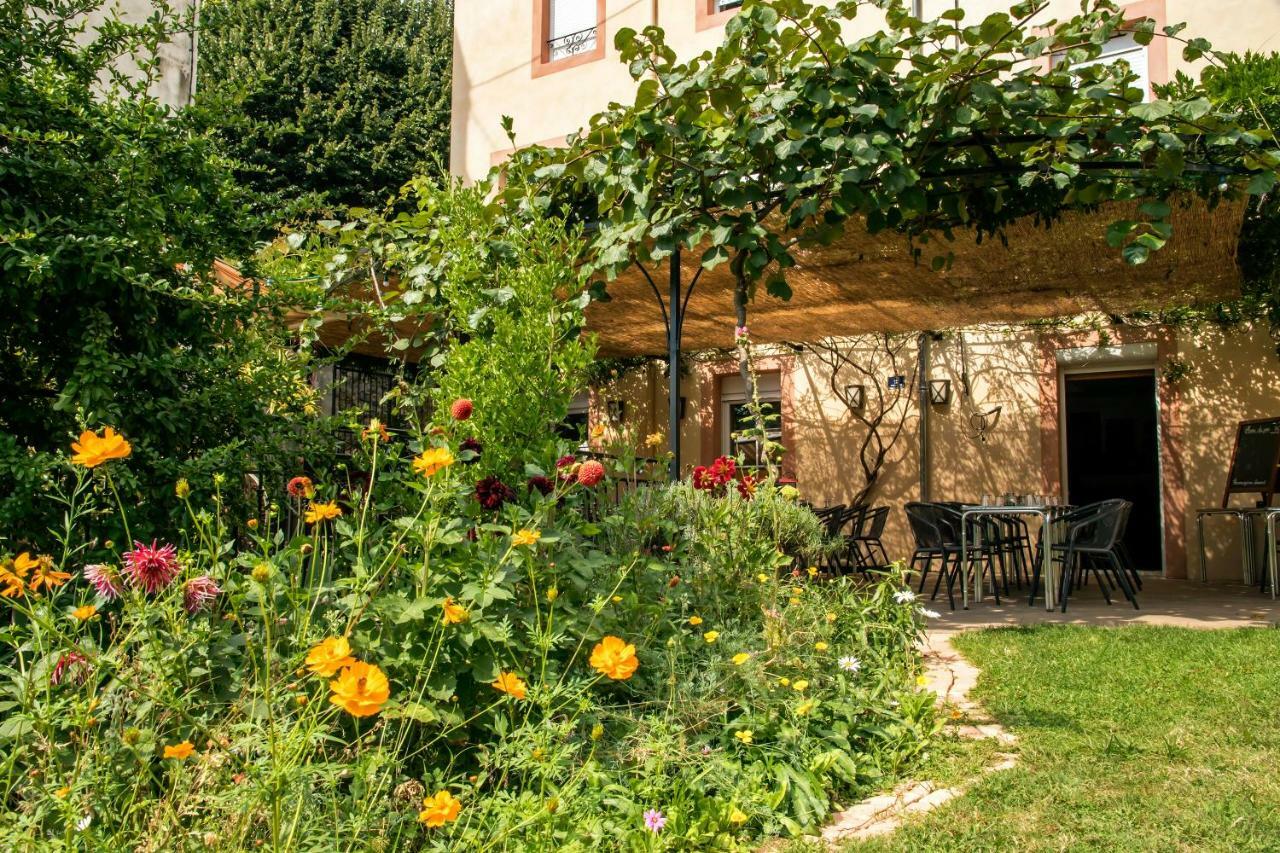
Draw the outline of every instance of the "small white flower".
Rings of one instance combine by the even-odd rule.
[[[916,595],[911,589],[902,589],[894,593],[894,601],[899,604],[904,604],[909,603],[915,600]]]
[[[854,656],[844,656],[839,659],[838,664],[841,669],[851,673],[857,673],[861,667],[860,661]]]
[[[941,614],[936,611],[921,607],[919,613],[926,618],[933,619],[940,618]]]
[[[77,831],[84,831],[92,824],[92,814],[86,814],[76,823],[75,827]]]

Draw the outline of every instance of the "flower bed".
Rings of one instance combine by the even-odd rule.
[[[184,531],[135,531],[133,545],[94,541],[95,518],[113,505],[112,470],[129,465],[127,439],[88,432],[79,441],[65,519],[48,556],[28,551],[5,558],[0,583],[9,612],[3,704],[7,835],[43,843],[80,836],[87,845],[391,849],[408,843],[442,849],[722,848],[818,827],[834,802],[884,785],[923,751],[935,724],[931,700],[917,686],[919,611],[894,574],[871,586],[822,577],[807,561],[825,546],[815,517],[768,483],[710,490],[688,484],[640,489],[608,502],[610,472],[596,461],[529,459],[520,483],[461,464],[470,403],[420,440],[365,429],[363,451],[370,490],[295,478],[279,491],[279,506],[233,532],[219,494],[197,505],[186,482],[175,490],[191,521]]]

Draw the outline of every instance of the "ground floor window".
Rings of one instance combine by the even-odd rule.
[[[588,440],[590,399],[589,392],[584,391],[576,395],[570,404],[568,413],[566,417],[557,428],[557,434],[562,437],[579,445],[582,450],[586,448]]]
[[[721,382],[721,424],[720,453],[740,458],[743,467],[756,468],[764,467],[763,446],[751,408],[751,395],[747,384],[741,376],[727,376]],[[764,419],[766,436],[770,442],[780,442],[783,429],[780,372],[770,372],[757,375],[758,394]]]

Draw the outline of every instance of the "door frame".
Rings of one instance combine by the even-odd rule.
[[[1123,347],[1107,348],[1096,361],[1092,359],[1077,362],[1070,358],[1062,359],[1062,354],[1070,351],[1060,351],[1057,368],[1060,470],[1061,495],[1065,502],[1069,493],[1069,471],[1067,441],[1068,418],[1066,392],[1067,383],[1071,377],[1086,376],[1117,378],[1152,376],[1155,421],[1157,492],[1159,528],[1159,572],[1161,579],[1168,576],[1168,555],[1166,505],[1164,490],[1164,442],[1162,402],[1160,392],[1160,375],[1155,347],[1148,348],[1140,344]]]

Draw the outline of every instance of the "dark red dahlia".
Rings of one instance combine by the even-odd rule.
[[[67,681],[82,685],[87,678],[92,668],[87,659],[83,654],[77,651],[70,651],[62,654],[58,659],[50,676],[50,683],[55,686]]]
[[[499,478],[495,476],[488,476],[478,481],[475,487],[475,494],[478,501],[485,510],[496,510],[506,503],[515,499],[515,492]]]
[[[527,482],[527,487],[530,492],[536,491],[545,496],[551,493],[554,489],[554,482],[549,478],[542,475],[536,475],[529,478]]]
[[[567,454],[558,459],[556,463],[556,468],[561,469],[569,467],[573,465],[577,461],[575,456],[572,454]]]
[[[460,398],[452,402],[450,409],[451,416],[454,420],[461,421],[466,421],[473,415],[473,404],[471,400],[466,398]]]

